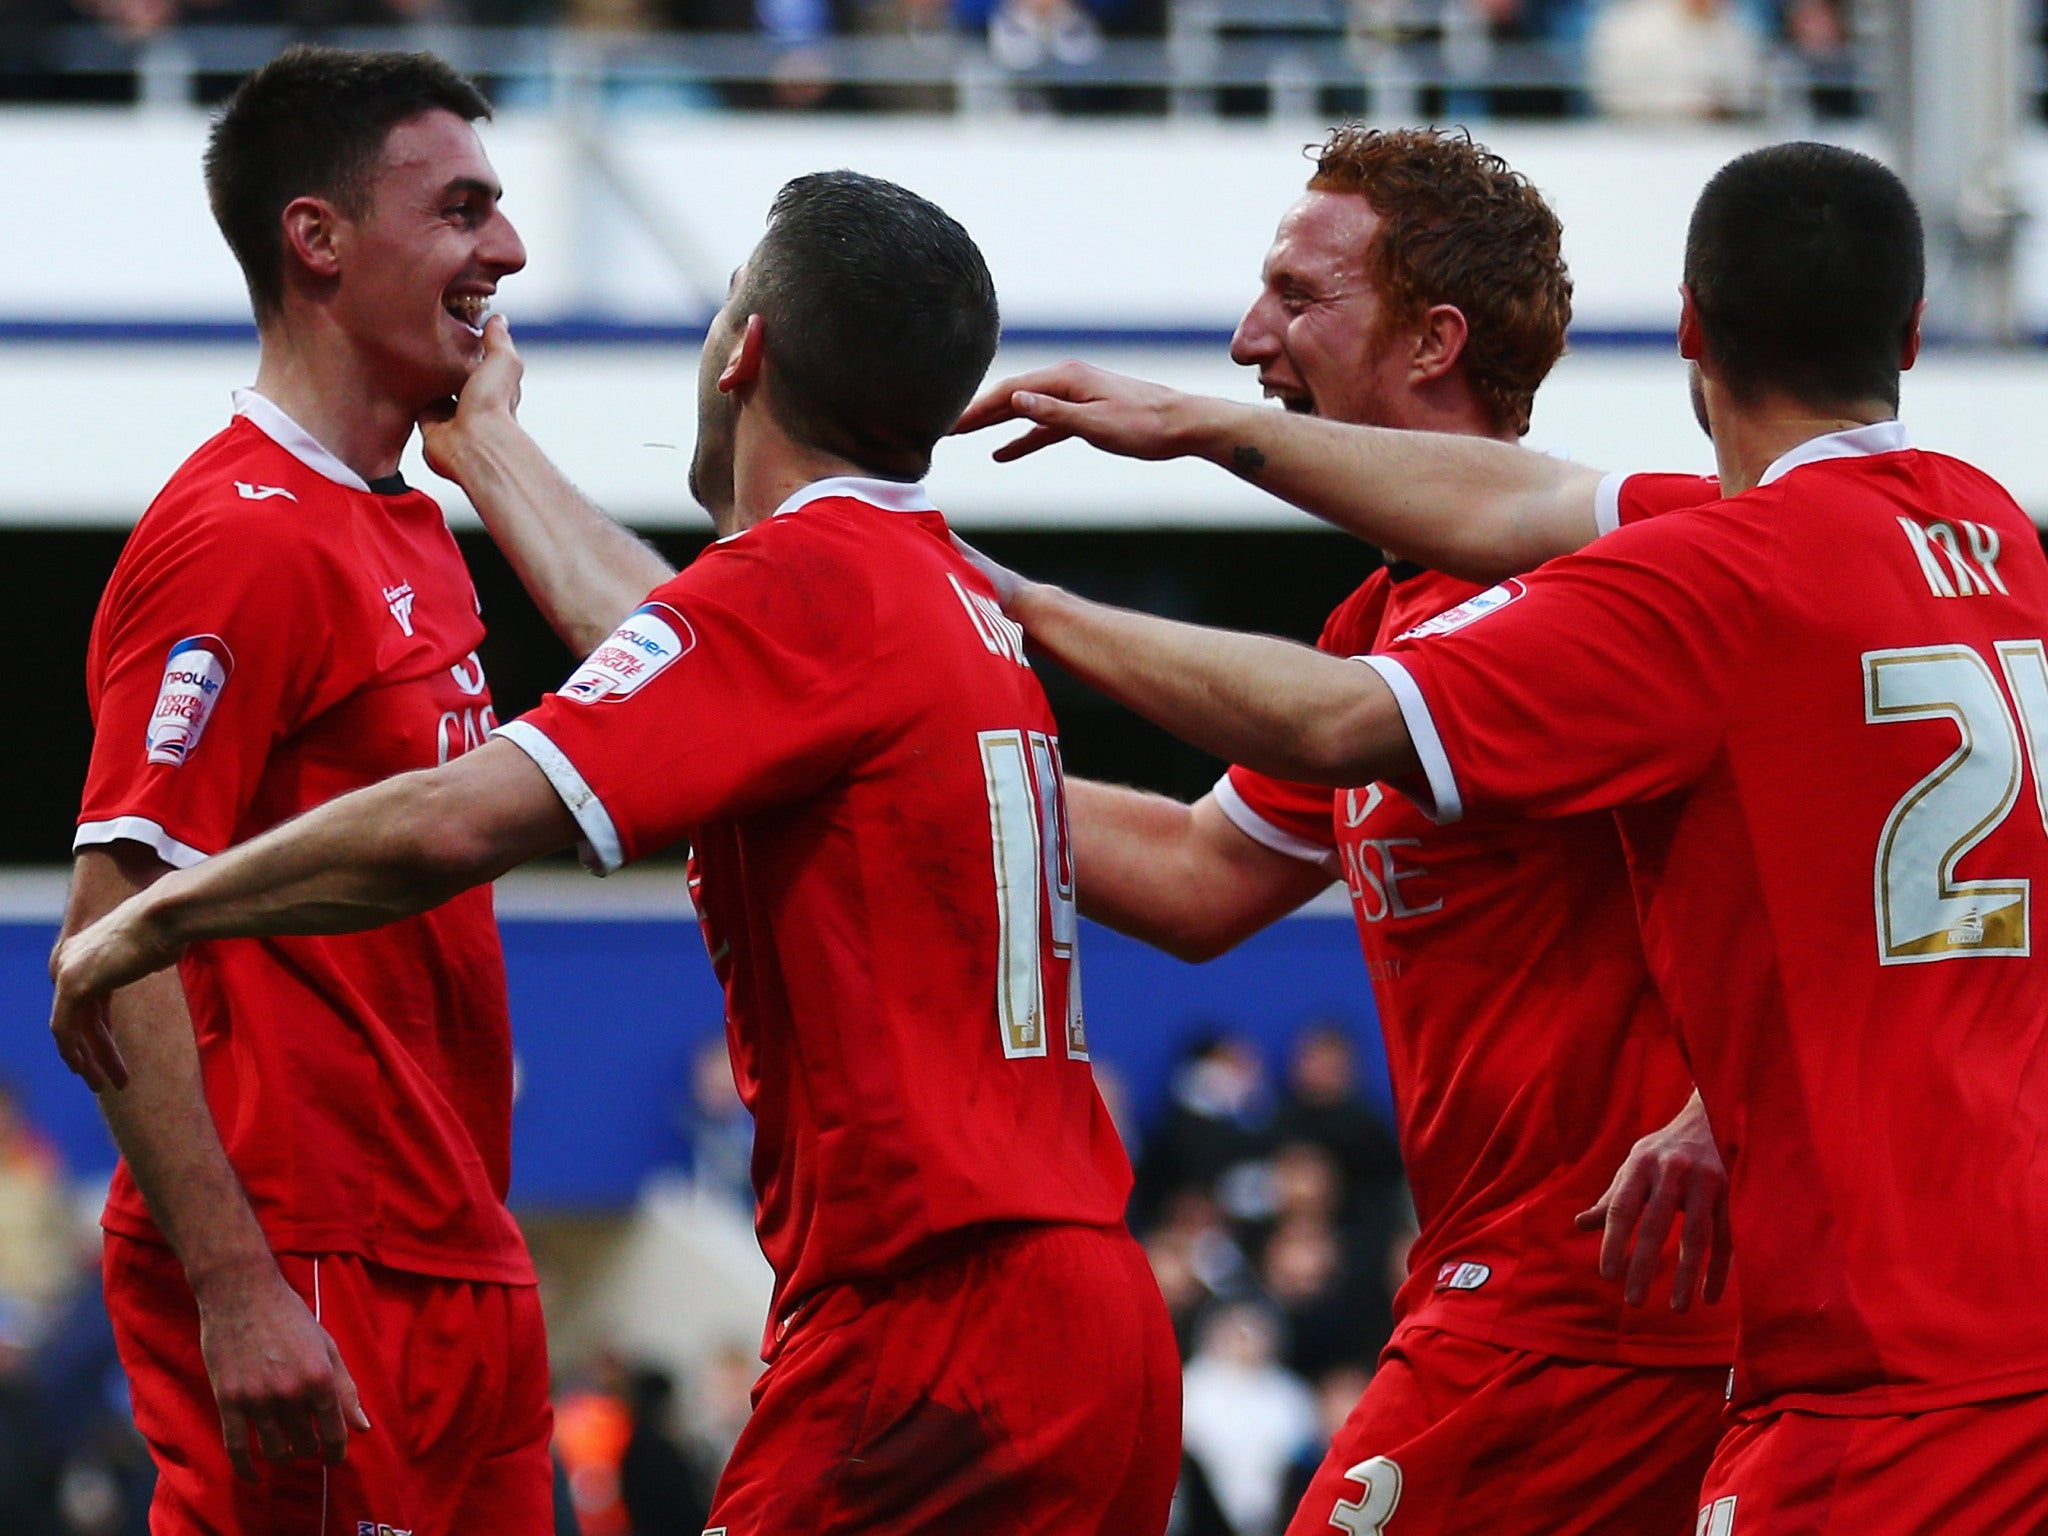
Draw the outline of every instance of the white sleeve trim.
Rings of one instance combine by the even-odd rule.
[[[1597,485],[1595,496],[1595,512],[1596,536],[1603,536],[1618,529],[1621,522],[1620,497],[1623,484],[1631,476],[1626,472],[1608,472]]]
[[[167,864],[178,869],[193,867],[212,855],[175,839],[157,822],[141,816],[124,816],[108,820],[80,824],[74,837],[73,851],[121,840],[133,841],[149,847]]]
[[[1377,672],[1393,693],[1424,772],[1428,793],[1427,801],[1406,790],[1429,818],[1441,825],[1456,823],[1465,815],[1460,791],[1450,762],[1423,695],[1409,672],[1393,657],[1376,654],[1354,657]]]
[[[1301,838],[1268,820],[1246,801],[1226,773],[1218,780],[1211,793],[1227,820],[1252,841],[1274,852],[1318,866],[1335,877],[1342,868],[1335,851]]]
[[[506,739],[526,753],[542,771],[580,827],[592,861],[593,872],[601,876],[619,869],[625,862],[617,830],[606,808],[567,756],[543,732],[525,720],[515,720],[497,727],[491,735]]]

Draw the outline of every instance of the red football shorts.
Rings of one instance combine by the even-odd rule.
[[[1124,1229],[1053,1225],[1007,1229],[900,1277],[828,1287],[800,1309],[754,1394],[755,1412],[738,1440],[716,1492],[709,1527],[733,1536],[818,1536],[822,1533],[971,1533],[975,1536],[1158,1536],[1166,1527],[1180,1455],[1180,1367],[1166,1310],[1143,1253]]]
[[[1397,1332],[1368,1388],[1339,1432],[1287,1529],[1289,1536],[1325,1536],[1333,1530],[1357,1536],[1621,1536],[1687,1536],[1698,1505],[1702,1477],[1723,1429],[1728,1367],[1650,1368],[1586,1363],[1489,1345],[1435,1329],[1413,1328]]]
[[[1875,1533],[1938,1533],[1942,1536],[2011,1536],[2048,1531],[2048,1393],[1911,1414],[1868,1418],[1834,1417],[1791,1411],[1738,1420],[1730,1429],[1707,1474],[1693,1531],[1702,1536],[1865,1536]]]
[[[330,1469],[315,1459],[273,1464],[257,1453],[258,1483],[243,1482],[227,1459],[218,1407],[200,1354],[197,1309],[182,1268],[168,1248],[109,1234],[105,1242],[106,1295],[121,1359],[130,1379],[134,1416],[160,1471],[149,1525],[153,1536],[548,1536],[554,1531],[548,1368],[542,1317],[534,1288],[443,1279],[384,1268],[350,1255],[278,1255],[281,1272],[331,1335],[358,1389],[373,1431],[350,1436],[344,1464]]]

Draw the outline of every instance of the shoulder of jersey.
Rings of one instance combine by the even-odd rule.
[[[173,475],[159,494],[158,505],[173,505],[227,521],[261,525],[316,505],[331,507],[349,496],[348,488],[333,483],[240,418],[199,448]],[[321,526],[317,519],[294,518],[308,527]]]

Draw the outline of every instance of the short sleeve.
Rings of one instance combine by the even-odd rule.
[[[498,732],[533,757],[577,820],[597,867],[604,873],[675,842],[706,823],[769,809],[813,795],[846,764],[872,726],[877,712],[863,676],[875,645],[871,580],[859,566],[836,560],[793,518],[790,526],[761,525],[731,544],[715,545],[681,574],[657,589],[555,693]]]
[[[1707,513],[1632,527],[1471,599],[1367,658],[1394,692],[1422,763],[1426,786],[1401,786],[1441,822],[1468,816],[1566,816],[1659,798],[1698,778],[1719,747],[1755,648],[1776,543],[1768,518]]]
[[[150,845],[167,863],[184,868],[231,844],[275,744],[300,724],[327,646],[324,618],[331,606],[321,554],[277,506],[253,507],[199,508],[159,525],[142,523],[98,614],[89,678],[94,740],[74,849],[126,838]]]
[[[1615,473],[1606,474],[1596,489],[1595,512],[1597,530],[1600,535],[1671,512],[1713,503],[1721,498],[1718,478],[1675,474]]]

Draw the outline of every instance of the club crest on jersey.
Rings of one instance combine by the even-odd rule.
[[[181,766],[198,744],[220,695],[234,668],[234,659],[225,641],[217,635],[209,634],[183,638],[171,648],[146,732],[146,761],[155,764]]]
[[[1522,597],[1526,591],[1524,583],[1518,579],[1512,579],[1476,595],[1434,617],[1414,626],[1395,637],[1397,642],[1451,633],[1463,628],[1497,611]]]
[[[1439,1266],[1435,1287],[1438,1290],[1474,1291],[1483,1286],[1491,1277],[1491,1267],[1482,1263],[1450,1261]]]
[[[416,596],[408,581],[395,586],[382,588],[384,599],[394,620],[398,623],[404,635],[409,638],[414,634],[412,615]]]
[[[559,691],[565,698],[587,704],[627,697],[652,679],[660,671],[695,648],[697,638],[688,622],[679,612],[663,603],[648,603],[637,610],[589,656]]]

